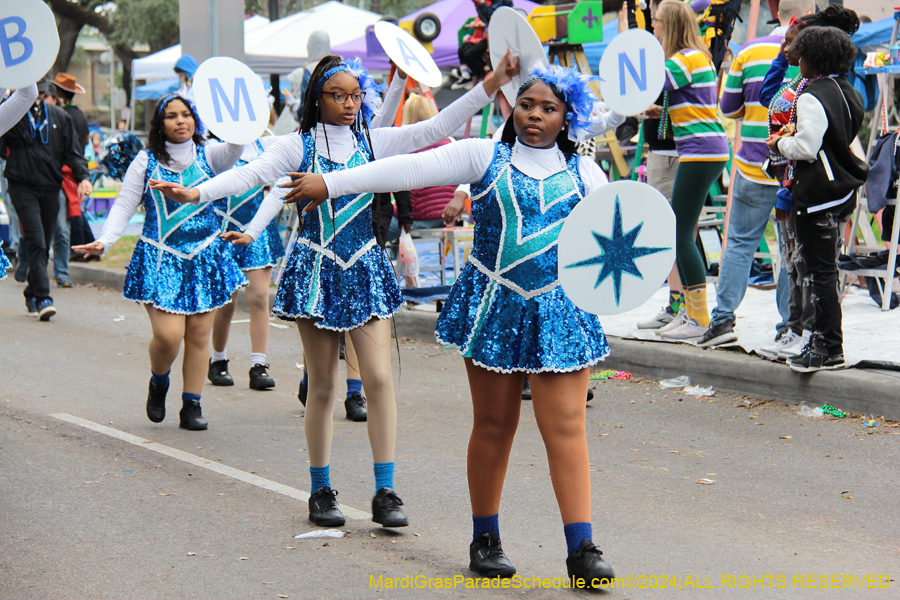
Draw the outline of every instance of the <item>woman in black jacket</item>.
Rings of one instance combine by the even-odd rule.
[[[814,311],[813,334],[809,344],[799,356],[789,361],[792,370],[804,372],[844,367],[842,340],[840,296],[836,263],[841,244],[841,224],[855,207],[857,190],[865,181],[868,171],[866,163],[851,152],[850,145],[858,133],[864,113],[862,96],[850,86],[845,77],[857,54],[848,34],[834,27],[806,28],[798,34],[791,49],[799,58],[800,71],[808,82],[797,92],[791,116],[797,132],[789,137],[774,135],[767,140],[767,145],[792,161],[793,175],[791,187],[799,250],[808,267]]]

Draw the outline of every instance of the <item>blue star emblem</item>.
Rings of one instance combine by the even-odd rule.
[[[665,247],[635,247],[635,241],[643,226],[643,221],[623,235],[622,219],[619,199],[616,195],[614,219],[612,237],[608,237],[592,232],[595,239],[603,252],[598,256],[565,266],[566,268],[583,267],[598,265],[603,265],[594,287],[596,289],[607,277],[612,276],[613,280],[616,305],[620,303],[622,273],[627,273],[643,280],[643,276],[635,264],[634,259],[672,249]]]

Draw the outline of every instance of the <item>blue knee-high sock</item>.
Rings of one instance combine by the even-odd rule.
[[[349,398],[355,393],[361,393],[362,389],[362,383],[360,379],[349,379],[349,377],[346,381],[347,385],[347,392],[346,397]]]
[[[304,371],[304,374],[300,384],[304,389],[308,389],[308,375],[306,371]]]
[[[394,488],[394,483],[393,479],[395,462],[388,462],[386,463],[374,463],[375,485],[376,494],[383,488]]]
[[[564,526],[564,532],[568,549],[567,552],[570,553],[574,550],[578,549],[583,539],[592,540],[592,527],[591,523],[585,522],[577,522],[568,524]]]
[[[330,465],[326,465],[325,467],[309,467],[311,478],[311,492],[313,493],[322,487],[326,487],[330,488]]]
[[[160,375],[156,374],[151,371],[151,377],[152,381],[156,384],[164,387],[168,387],[170,379],[169,380],[170,371],[168,371],[164,374]]]
[[[480,536],[485,533],[494,532],[499,539],[499,513],[496,514],[486,517],[477,517],[473,515],[473,542]]]
[[[187,393],[182,393],[183,407],[187,407],[189,403],[193,400],[199,401],[202,397],[199,395]]]

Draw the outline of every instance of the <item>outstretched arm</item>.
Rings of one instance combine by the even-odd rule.
[[[34,102],[38,94],[36,84],[31,85],[17,90],[4,102],[0,106],[0,136],[14,126],[26,113],[28,109]],[[0,89],[0,99],[5,93],[6,89]]]
[[[389,127],[393,126],[394,120],[404,94],[405,88],[407,81],[407,76],[402,70],[397,69],[395,76],[391,82],[386,93],[379,111],[372,119],[371,124],[372,129],[383,127]]]
[[[222,234],[222,238],[237,245],[246,245],[257,239],[262,231],[266,228],[271,220],[277,216],[284,204],[284,197],[289,190],[279,186],[290,181],[288,177],[278,179],[265,197],[254,217],[243,232],[232,231]]]

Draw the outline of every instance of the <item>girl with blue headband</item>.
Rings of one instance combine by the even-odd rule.
[[[215,309],[230,302],[234,291],[248,284],[230,248],[219,236],[222,220],[211,203],[198,206],[185,206],[167,199],[147,184],[150,179],[176,182],[185,186],[193,186],[231,168],[244,147],[227,143],[204,146],[201,122],[192,103],[177,94],[170,94],[159,101],[152,119],[147,150],[141,151],[127,169],[122,186],[98,241],[72,248],[80,254],[99,255],[108,250],[121,236],[138,206],[143,205],[145,216],[143,230],[129,263],[123,294],[125,298],[143,304],[149,316],[153,335],[149,347],[151,375],[146,411],[150,420],[159,424],[165,417],[165,402],[169,384],[169,372],[184,341],[182,407],[180,414],[180,428],[203,431],[209,426],[202,414],[200,400],[209,358],[209,338]]]
[[[341,526],[345,521],[336,501],[330,478],[330,459],[333,407],[337,393],[338,360],[340,331],[347,332],[355,347],[362,380],[368,399],[368,430],[374,458],[375,496],[372,503],[373,521],[390,528],[409,524],[393,484],[396,431],[396,409],[391,368],[390,316],[400,308],[403,300],[391,265],[373,236],[371,193],[337,195],[305,220],[276,294],[274,314],[297,323],[306,355],[308,386],[304,424],[310,464],[311,494],[309,501],[310,521],[321,526]],[[334,55],[322,58],[310,77],[300,119],[300,135],[284,136],[256,160],[191,189],[171,183],[153,182],[154,187],[177,201],[206,203],[227,194],[237,194],[293,171],[320,173],[351,171],[377,158],[412,152],[428,146],[450,135],[485,104],[518,71],[517,60],[506,57],[492,76],[430,120],[402,127],[369,129],[368,122],[378,104],[377,88],[357,59],[348,62]],[[282,199],[270,194],[244,233],[230,231],[222,236],[243,246],[252,241],[283,207]]]
[[[474,423],[468,447],[468,478],[474,530],[470,551],[470,569],[487,577],[510,577],[516,572],[500,545],[498,512],[508,461],[519,418],[523,377],[529,373],[535,416],[546,446],[552,480],[562,518],[568,548],[567,569],[571,577],[583,578],[588,586],[599,586],[614,574],[592,542],[590,474],[585,425],[585,404],[590,368],[610,352],[598,318],[577,308],[564,294],[557,277],[557,239],[564,220],[583,197],[608,182],[604,173],[591,158],[575,155],[575,142],[594,135],[597,99],[588,86],[588,77],[573,69],[538,66],[520,89],[499,143],[484,139],[467,139],[424,153],[389,158],[349,171],[298,175],[286,200],[312,199],[303,211],[314,211],[328,197],[471,182],[472,208],[476,227],[472,251],[441,312],[436,328],[437,341],[458,347],[465,361],[474,409]]]

